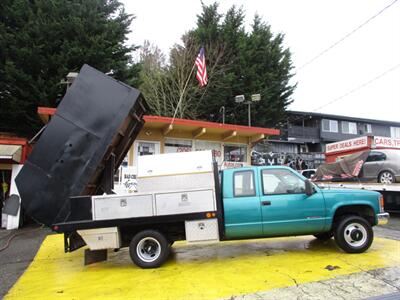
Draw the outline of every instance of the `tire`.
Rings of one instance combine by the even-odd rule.
[[[158,231],[152,230],[145,230],[136,234],[132,239],[130,244],[129,249],[130,256],[133,262],[138,266],[142,268],[156,268],[162,265],[167,259],[169,255],[170,251],[169,241],[163,234]]]
[[[336,244],[343,250],[348,253],[360,253],[364,252],[371,246],[373,239],[373,231],[371,226],[368,221],[361,217],[355,216],[346,216],[339,220],[334,231],[334,235]]]
[[[395,183],[395,177],[393,173],[389,171],[384,171],[380,173],[378,177],[378,181],[379,183],[390,184]]]
[[[326,241],[332,238],[333,236],[333,234],[330,230],[329,232],[325,232],[316,234],[313,236],[319,240]]]

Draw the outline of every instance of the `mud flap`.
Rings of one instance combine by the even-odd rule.
[[[84,265],[89,265],[97,262],[106,261],[107,259],[107,249],[99,250],[95,250],[85,249],[84,256]]]

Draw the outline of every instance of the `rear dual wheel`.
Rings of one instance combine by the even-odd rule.
[[[163,234],[158,231],[154,230],[145,230],[136,234],[131,241],[129,251],[132,261],[138,266],[142,268],[156,268],[162,265],[167,259],[169,255],[170,251],[170,242]]]

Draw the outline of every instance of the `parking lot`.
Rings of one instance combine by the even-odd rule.
[[[108,261],[83,267],[83,249],[67,254],[63,252],[63,235],[47,235],[36,256],[23,274],[9,291],[7,291],[29,263],[29,255],[32,255],[48,231],[40,229],[16,236],[0,257],[2,286],[2,295],[7,299],[51,299],[55,298],[70,299],[88,299],[92,298],[117,299],[125,298],[136,299],[302,299],[364,299],[373,296],[391,294],[400,290],[400,215],[394,215],[388,225],[375,229],[376,238],[370,250],[362,254],[347,254],[340,251],[331,240],[327,242],[318,241],[311,236],[239,241],[233,241],[208,245],[188,245],[182,242],[174,244],[172,257],[162,268],[146,270],[140,269],[131,263],[127,249],[109,253]],[[1,247],[7,239],[3,231],[1,237]]]

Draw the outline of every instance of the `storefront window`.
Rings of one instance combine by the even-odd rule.
[[[192,142],[191,140],[171,139],[165,139],[165,153],[171,153],[184,152],[188,152],[192,151]]]
[[[155,143],[147,142],[139,142],[138,145],[138,156],[148,155],[152,155],[156,154],[156,147]]]
[[[196,140],[195,144],[196,148],[196,151],[211,150],[213,156],[219,165],[222,163],[223,159],[222,151],[222,147],[221,143],[213,142],[206,141]]]
[[[145,141],[141,140],[143,141],[135,141],[134,148],[135,149],[134,154],[134,158],[133,165],[136,165],[138,161],[138,156],[151,155],[160,154],[160,142],[152,141]]]
[[[247,162],[247,146],[243,145],[224,145],[224,160],[227,162]]]

